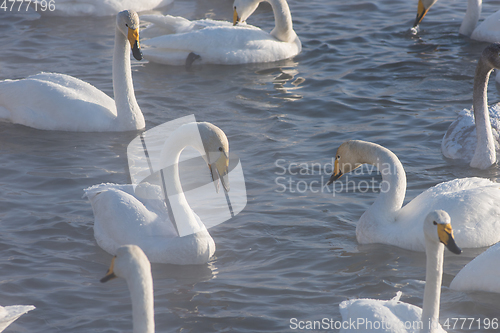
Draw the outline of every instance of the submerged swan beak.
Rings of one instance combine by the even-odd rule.
[[[430,9],[424,7],[422,0],[419,0],[418,5],[418,7],[416,19],[414,24],[413,27],[416,27],[422,20],[428,11]]]
[[[116,256],[114,258],[113,256],[110,267],[107,272],[105,276],[99,281],[102,283],[104,283],[117,277],[114,272],[114,263]]]
[[[235,6],[233,13],[233,26],[234,26],[238,23],[239,23],[240,18],[239,17]]]
[[[440,240],[451,252],[456,254],[460,254],[462,251],[456,244],[453,235],[453,231],[450,223],[447,224],[438,224],[437,228],[438,232],[438,236]]]
[[[328,186],[338,179],[343,175],[342,171],[340,169],[339,163],[337,158],[336,157],[334,164],[334,171],[332,175],[327,183]]]
[[[142,52],[140,48],[139,37],[139,29],[134,29],[128,28],[128,40],[130,44],[134,58],[137,60],[142,60],[143,54],[142,56]]]
[[[228,154],[222,150],[220,156],[215,163],[209,164],[209,168],[212,176],[212,180],[214,181],[216,188],[216,192],[219,193],[219,183],[219,178],[226,192],[229,192],[230,189],[228,176],[229,160]]]

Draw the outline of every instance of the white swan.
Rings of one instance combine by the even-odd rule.
[[[496,42],[500,42],[500,29],[497,22],[500,20],[500,10],[489,16],[479,25],[477,25],[481,14],[482,6],[482,0],[468,0],[467,10],[458,32],[463,35],[468,36],[472,39],[482,41],[493,43]],[[413,26],[416,27],[422,20],[432,5],[433,5],[439,0],[419,0],[416,19]]]
[[[476,168],[485,169],[489,167],[497,161],[496,150],[499,150],[500,110],[500,105],[496,104],[488,107],[487,96],[487,87],[490,74],[493,68],[500,68],[500,44],[495,43],[490,45],[483,51],[476,68],[473,91],[473,110],[464,110],[460,112],[456,120],[451,124],[442,140],[441,148],[444,156],[454,159],[460,159],[464,158],[471,161],[470,166]]]
[[[149,29],[154,30],[153,34],[159,34],[161,30],[164,35],[144,41],[144,57],[151,62],[170,65],[189,65],[194,61],[206,64],[223,64],[230,65],[247,63],[270,62],[291,58],[301,52],[302,45],[293,28],[290,11],[286,0],[234,0],[234,26],[228,22],[208,20],[189,21],[180,17],[144,15],[141,19],[155,23],[153,27],[146,29],[145,34]],[[255,10],[261,1],[268,1],[272,6],[275,18],[275,28],[269,33],[250,25],[242,24]]]
[[[354,320],[357,324],[360,318],[364,324],[356,326],[357,330],[343,329],[339,332],[396,332],[400,333],[411,332],[445,332],[439,323],[439,311],[445,246],[456,255],[461,253],[454,240],[449,215],[444,211],[438,210],[428,213],[423,224],[423,232],[425,236],[426,266],[426,277],[422,308],[399,301],[401,294],[400,290],[396,297],[388,301],[384,301],[372,299],[356,299],[344,301],[339,305],[343,323]],[[373,329],[377,326],[384,329]]]
[[[29,305],[16,305],[12,306],[0,307],[0,332],[3,332],[5,328],[7,328],[10,324],[16,320],[22,315],[36,308],[35,306]]]
[[[123,11],[117,14],[114,52],[113,59],[113,80],[114,100],[93,86],[83,81],[67,75],[52,73],[42,73],[19,80],[5,80],[0,82],[0,120],[9,121],[39,129],[89,132],[94,131],[118,131],[137,130],[145,127],[144,117],[135,99],[130,66],[130,45],[135,58],[140,60],[142,56],[139,44],[139,19],[137,13],[130,11]]]
[[[141,248],[135,245],[126,245],[117,249],[116,254],[113,258],[109,269],[105,276],[100,281],[103,283],[117,277],[124,278],[126,281],[131,295],[132,307],[133,333],[154,333],[155,329],[154,314],[154,305],[153,282],[150,263]]]
[[[178,264],[206,264],[215,251],[215,244],[202,221],[192,210],[187,202],[180,183],[178,166],[180,153],[188,146],[192,146],[204,157],[206,148],[208,156],[206,161],[211,171],[213,180],[220,179],[225,189],[229,190],[227,177],[228,171],[228,155],[229,147],[227,138],[222,130],[209,123],[189,123],[180,127],[170,135],[163,146],[161,156],[166,165],[174,166],[164,169],[163,175],[167,186],[171,185],[173,189],[168,189],[170,209],[168,209],[164,200],[162,187],[146,183],[139,185],[134,193],[132,185],[103,184],[87,188],[85,192],[91,203],[95,218],[94,233],[98,245],[110,254],[115,254],[118,247],[127,244],[134,244],[141,247],[151,262]],[[199,131],[202,143],[193,138],[192,131]],[[190,234],[179,238],[181,229],[194,231]],[[171,218],[172,212],[176,213],[175,218]],[[147,193],[140,198],[141,193]]]
[[[500,213],[500,184],[481,178],[468,178],[456,179],[439,184],[423,192],[402,208],[406,190],[406,177],[404,169],[396,155],[389,150],[379,145],[365,141],[351,140],[344,143],[338,148],[334,164],[334,172],[330,178],[328,184],[365,163],[376,166],[382,175],[380,193],[375,201],[363,214],[357,224],[356,235],[359,243],[380,243],[393,245],[410,250],[425,251],[425,238],[421,228],[425,216],[431,211],[438,209],[446,210],[453,220],[456,240],[463,248],[471,248],[488,246],[500,241],[500,221],[498,217]]]
[[[451,289],[462,291],[479,291],[500,293],[500,243],[491,247],[470,262],[455,276],[450,285]]]
[[[173,2],[173,0],[143,0],[139,1],[135,0],[108,0],[104,1],[100,0],[53,0],[54,6],[49,10],[39,11],[39,13],[54,15],[69,16],[107,16],[116,15],[117,12],[127,9],[140,12],[165,6]],[[38,9],[41,5],[40,1],[38,3]],[[48,6],[49,0],[46,0]]]

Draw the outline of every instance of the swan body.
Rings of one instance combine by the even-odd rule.
[[[5,328],[7,328],[10,324],[16,320],[22,315],[36,308],[31,305],[16,305],[12,306],[0,307],[0,332],[3,332]]]
[[[343,321],[350,321],[354,319],[358,324],[358,319],[364,319],[365,323],[371,322],[372,328],[366,324],[353,330],[344,329],[339,332],[361,331],[366,332],[386,332],[409,333],[429,332],[434,333],[445,332],[439,323],[439,311],[445,246],[453,253],[460,254],[461,250],[454,241],[449,215],[444,211],[438,210],[428,213],[423,224],[426,246],[426,280],[422,308],[399,301],[401,294],[400,290],[393,299],[386,301],[371,299],[355,299],[342,302],[339,306]],[[372,323],[377,323],[384,329],[372,329],[378,327]]]
[[[187,56],[194,55],[197,63],[208,64],[225,64],[230,65],[247,63],[272,62],[290,58],[300,53],[302,47],[299,39],[293,29],[290,11],[286,0],[234,0],[234,18],[233,25],[228,22],[209,20],[190,21],[179,17],[144,15],[142,19],[152,22],[153,26],[149,27],[145,30],[146,34],[155,35],[164,34],[145,41],[144,57],[151,62],[170,65],[181,65],[190,64]],[[245,24],[245,20],[255,11],[261,1],[268,1],[273,8],[276,25],[274,29],[269,33],[250,25]]]
[[[128,9],[140,12],[165,6],[171,3],[174,0],[143,0],[139,1],[131,0],[109,0],[105,1],[99,0],[81,0],[77,1],[73,0],[57,0],[53,11],[48,10],[42,13],[55,15],[68,16],[110,16],[114,15],[118,12]]]
[[[500,68],[500,44],[495,43],[485,48],[480,58],[477,66],[474,80],[473,97],[473,111],[467,110],[460,112],[457,118],[450,126],[443,138],[441,147],[444,156],[454,159],[466,159],[471,161],[470,166],[475,168],[486,169],[497,161],[496,151],[500,148],[499,142],[500,118],[500,105],[496,104],[488,107],[487,98],[487,87],[489,76],[493,68]]]
[[[39,129],[48,130],[79,131],[86,132],[99,131],[118,131],[137,130],[145,127],[144,117],[136,101],[132,82],[129,51],[131,47],[135,58],[140,60],[142,56],[140,51],[138,30],[139,20],[137,13],[128,10],[118,13],[116,23],[115,46],[113,60],[113,82],[115,101],[111,98],[93,86],[81,80],[67,75],[54,73],[42,73],[18,80],[5,80],[0,82],[0,120],[7,121]]]
[[[500,19],[500,10],[489,16],[480,24],[478,24],[482,9],[482,0],[467,0],[467,8],[461,25],[458,32],[475,40],[493,43],[500,42],[500,29],[498,26],[498,22]],[[415,27],[420,23],[429,10],[438,0],[419,0],[417,14],[414,26]]]
[[[455,237],[461,246],[467,248],[472,248],[488,246],[500,241],[500,235],[498,231],[500,227],[500,208],[497,203],[500,199],[500,184],[481,178],[463,178],[441,183],[423,192],[402,208],[406,190],[406,175],[403,167],[396,155],[389,150],[377,144],[356,140],[352,140],[344,143],[338,148],[334,166],[334,172],[328,184],[365,163],[377,166],[382,175],[382,180],[380,193],[375,201],[363,214],[357,224],[356,231],[357,241],[362,244],[375,243],[388,244],[415,251],[425,251],[425,238],[422,232],[422,222],[428,213],[437,209],[447,210],[454,222]]]
[[[498,278],[500,275],[500,267],[499,263],[500,253],[500,244],[494,245],[467,264],[455,277],[450,284],[451,289],[462,291],[479,291],[500,293],[500,281]]]
[[[125,278],[131,295],[132,307],[133,333],[154,333],[155,329],[154,314],[154,304],[153,283],[150,263],[141,248],[135,245],[126,245],[117,249],[116,254],[107,273],[100,281],[104,283],[116,277]]]
[[[225,189],[229,189],[226,178],[228,165],[228,141],[223,131],[210,123],[187,123],[172,133],[165,143],[161,155],[166,164],[173,166],[165,169],[164,175],[170,204],[168,208],[163,196],[164,190],[159,186],[146,183],[139,184],[135,190],[132,185],[101,184],[85,189],[86,195],[91,203],[95,218],[94,235],[99,246],[109,253],[114,255],[120,246],[127,244],[134,244],[141,247],[151,262],[178,264],[206,264],[215,251],[215,243],[200,218],[193,212],[185,198],[179,179],[178,165],[180,153],[189,144],[205,156],[205,146],[208,153],[207,161],[214,180],[219,177]],[[193,132],[199,130],[202,142],[193,141]],[[209,152],[217,152],[219,156],[214,156]]]

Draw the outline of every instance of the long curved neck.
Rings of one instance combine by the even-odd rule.
[[[114,98],[117,111],[118,126],[124,129],[134,130],[146,127],[143,115],[138,105],[135,97],[131,73],[130,56],[130,46],[127,39],[116,26],[115,41],[112,70],[113,74],[113,84]]]
[[[386,148],[376,145],[369,146],[370,148],[360,152],[364,158],[363,163],[367,163],[376,166],[379,171],[382,175],[382,180],[380,193],[374,203],[368,209],[364,214],[375,214],[383,220],[393,220],[397,211],[401,209],[404,200],[406,189],[406,175],[403,167],[396,155]]]
[[[476,129],[477,143],[475,152],[471,162],[471,167],[485,168],[496,162],[496,156],[495,145],[489,115],[487,97],[487,85],[492,68],[485,63],[484,59],[480,59],[476,68],[473,91],[473,106]]]
[[[203,230],[204,226],[197,221],[194,214],[187,201],[183,191],[179,177],[179,170],[178,165],[181,152],[188,146],[192,146],[196,149],[203,155],[204,153],[200,147],[201,141],[196,123],[191,123],[182,126],[169,136],[162,149],[161,155],[162,167],[164,167],[164,176],[165,184],[172,215],[175,224],[180,236],[186,236]]]
[[[286,42],[292,42],[296,39],[296,34],[293,29],[291,13],[288,5],[286,0],[264,0],[271,4],[274,13],[275,21],[275,28],[271,31],[271,35],[280,40]]]
[[[467,9],[463,20],[459,30],[459,33],[466,36],[470,36],[476,27],[481,13],[482,7],[482,0],[468,0]]]
[[[131,294],[133,317],[133,333],[155,333],[154,312],[154,302],[153,285],[151,271],[144,270],[127,278],[127,283]]]
[[[426,279],[423,302],[422,313],[422,321],[424,328],[422,331],[428,333],[438,332],[439,322],[439,312],[443,267],[444,245],[440,243],[433,242],[426,239]]]

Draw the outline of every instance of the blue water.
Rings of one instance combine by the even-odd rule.
[[[464,0],[442,0],[427,15],[417,36],[408,32],[416,15],[416,1],[376,1],[289,0],[295,27],[304,47],[300,56],[278,63],[229,66],[168,67],[133,60],[132,65],[136,96],[149,128],[191,113],[200,121],[210,121],[224,130],[230,140],[230,149],[241,158],[249,199],[244,211],[231,220],[209,230],[218,248],[208,265],[194,266],[153,265],[156,332],[291,332],[290,319],[304,320],[341,319],[337,304],[346,299],[361,297],[390,299],[401,289],[403,301],[421,306],[425,279],[425,254],[377,244],[358,246],[355,235],[356,221],[377,196],[376,191],[360,189],[331,194],[317,186],[330,175],[312,164],[327,165],[341,143],[349,139],[361,139],[382,144],[398,155],[407,173],[408,188],[406,202],[436,183],[460,177],[478,176],[498,180],[500,173],[496,167],[483,171],[472,169],[464,162],[444,159],[440,151],[441,138],[458,111],[472,104],[471,90],[476,61],[486,44],[457,35],[466,5]],[[124,279],[100,284],[112,257],[97,246],[93,234],[93,213],[89,202],[83,197],[83,188],[104,182],[129,183],[126,147],[138,132],[90,134],[43,131],[0,122],[0,305],[32,304],[38,307],[8,327],[10,332],[131,332],[130,296]],[[0,79],[22,78],[42,71],[66,73],[87,81],[112,96],[111,66],[114,31],[114,17],[72,18],[16,14],[0,11]],[[441,324],[448,318],[497,318],[500,295],[477,292],[461,293],[447,288],[457,272],[484,249],[466,249],[460,257],[446,253],[441,303]],[[179,0],[159,12],[187,17],[232,20],[232,0]],[[271,7],[264,3],[247,22],[270,31],[274,25]],[[498,10],[498,0],[483,3],[483,16]],[[489,83],[489,103],[498,101],[498,90],[493,81]],[[447,329],[451,332],[492,332],[475,326],[470,329]],[[356,181],[371,180],[371,175],[360,175]]]

